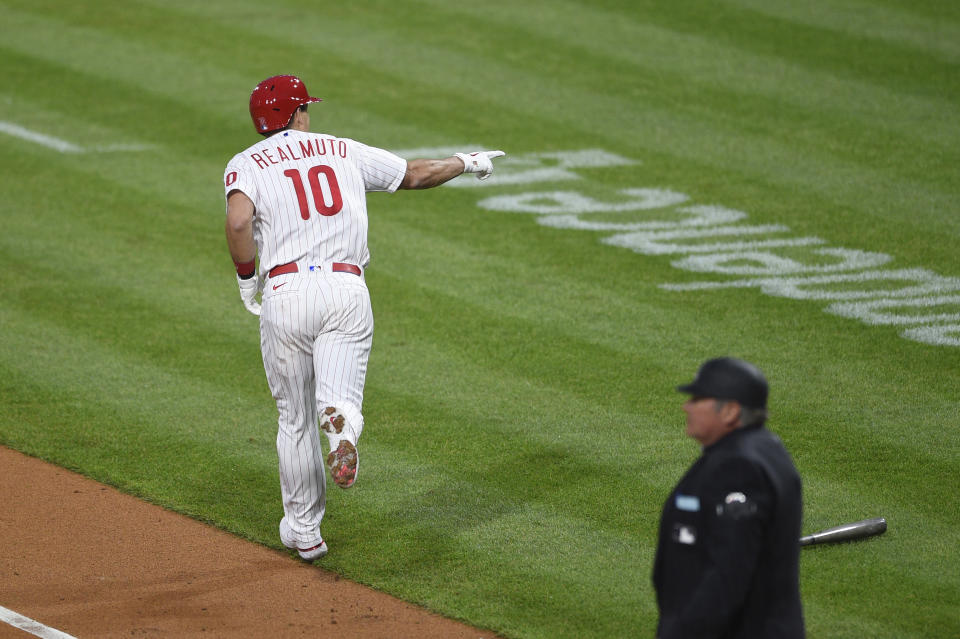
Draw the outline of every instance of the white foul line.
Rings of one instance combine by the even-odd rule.
[[[8,609],[0,606],[0,621],[43,639],[77,639],[72,636],[55,629],[51,628]]]
[[[118,151],[141,151],[153,148],[147,145],[119,144],[93,147],[88,149],[58,138],[40,133],[6,121],[0,121],[0,132],[42,145],[63,153],[107,152]]]
[[[66,141],[50,136],[44,135],[5,121],[0,121],[0,131],[26,140],[31,141],[64,153],[76,153],[83,152],[82,148]]]

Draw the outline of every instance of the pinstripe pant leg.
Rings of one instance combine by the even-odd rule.
[[[313,368],[313,340],[322,319],[316,316],[302,281],[291,281],[287,292],[265,298],[261,318],[261,346],[268,382],[278,410],[277,448],[281,489],[285,516],[299,543],[314,543],[321,539],[320,526],[325,510],[326,480],[321,441],[317,427],[317,415],[315,401],[316,379]]]
[[[328,434],[331,449],[335,449],[341,438],[346,437],[356,444],[362,431],[364,423],[362,412],[365,379],[373,337],[373,317],[369,294],[364,282],[351,275],[330,276],[331,287],[330,292],[337,309],[336,320],[318,335],[314,347],[314,367],[317,375],[316,394],[318,408],[334,406],[340,410],[346,418],[352,433]]]

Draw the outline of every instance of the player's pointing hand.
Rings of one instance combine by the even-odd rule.
[[[464,162],[465,168],[463,173],[477,173],[478,180],[484,180],[491,176],[494,169],[492,159],[504,156],[506,153],[500,150],[494,151],[481,151],[469,153],[456,153],[455,155]]]

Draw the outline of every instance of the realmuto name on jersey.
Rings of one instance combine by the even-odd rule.
[[[301,140],[293,144],[278,144],[270,148],[263,148],[248,155],[261,169],[287,161],[294,161],[312,157],[320,157],[328,155],[343,158],[347,158],[347,144],[343,139],[315,137],[307,140]]]

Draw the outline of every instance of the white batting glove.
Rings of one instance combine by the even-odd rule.
[[[260,289],[258,274],[254,274],[254,276],[247,279],[242,279],[237,274],[237,280],[242,302],[247,310],[254,315],[259,316],[261,311],[261,304],[255,299]]]
[[[465,166],[464,173],[477,173],[477,180],[484,180],[488,178],[492,175],[494,169],[492,159],[504,156],[505,152],[498,150],[496,151],[482,151],[470,153],[456,153],[455,156],[462,160]]]

